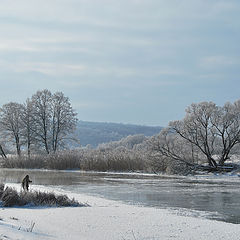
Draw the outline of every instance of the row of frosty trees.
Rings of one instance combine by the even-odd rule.
[[[0,108],[0,132],[2,143],[0,146],[0,152],[3,157],[6,157],[4,150],[2,145],[12,143],[16,148],[17,155],[20,156],[23,146],[26,150],[29,156],[32,150],[38,151],[43,149],[46,153],[55,152],[62,147],[67,137],[74,131],[77,122],[76,113],[73,109],[68,98],[61,92],[52,93],[48,90],[37,91],[37,92],[23,104],[12,102],[5,104]]]
[[[219,106],[212,102],[193,103],[187,108],[185,117],[181,120],[170,122],[168,127],[162,130],[159,135],[155,136],[151,139],[151,151],[162,158],[173,160],[184,163],[188,165],[195,165],[199,163],[207,162],[210,167],[215,168],[224,164],[234,154],[239,153],[240,133],[240,100],[238,100],[233,103],[227,102],[223,107]]]
[[[96,162],[99,164],[104,163],[108,169],[111,162],[114,158],[114,164],[124,160],[130,168],[138,169],[134,166],[138,162],[142,170],[151,168],[157,171],[162,170],[169,165],[180,165],[195,166],[207,162],[210,167],[215,168],[224,164],[234,154],[239,153],[240,133],[240,99],[232,103],[228,102],[222,106],[218,106],[212,102],[193,103],[187,108],[185,117],[181,120],[173,121],[157,135],[151,137],[137,136],[133,136],[114,144],[114,143],[103,144],[96,149],[85,149],[86,162],[90,159],[89,166]],[[37,92],[23,104],[15,103],[11,102],[4,105],[0,108],[0,131],[1,137],[6,142],[13,143],[16,147],[17,154],[21,156],[21,149],[25,149],[29,156],[32,150],[35,152],[44,151],[48,154],[53,153],[63,148],[65,140],[71,136],[75,129],[77,122],[76,112],[72,108],[68,98],[63,93],[59,92],[53,94],[48,90],[43,90]],[[5,156],[2,146],[0,144],[0,153]],[[121,146],[122,143],[126,144],[127,141],[128,146]]]
[[[98,149],[93,150],[92,156],[96,156],[95,164],[99,163],[99,159],[101,159],[109,164],[111,159],[118,159],[118,161],[125,161],[131,169],[127,170],[138,170],[132,165],[137,164],[144,170],[149,169],[149,171],[178,173],[181,172],[201,169],[212,170],[231,170],[233,166],[227,168],[222,166],[235,154],[239,154],[240,134],[240,100],[233,103],[227,103],[221,107],[212,102],[208,102],[194,103],[187,107],[185,117],[181,120],[175,121],[171,121],[167,127],[162,129],[160,133],[151,137],[147,137],[140,135],[130,136],[122,140],[105,144],[101,144]],[[201,166],[206,163],[210,167]]]

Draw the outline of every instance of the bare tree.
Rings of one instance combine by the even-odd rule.
[[[21,117],[23,125],[23,129],[22,136],[24,140],[24,144],[26,145],[27,149],[28,156],[30,156],[31,148],[35,140],[35,130],[34,130],[36,126],[35,125],[34,117],[33,104],[31,100],[29,99],[27,99],[23,106],[23,109]]]
[[[62,147],[68,135],[72,133],[76,126],[77,120],[75,111],[72,108],[69,100],[62,92],[58,92],[53,94],[48,90],[38,91],[38,92],[32,96],[32,105],[34,120],[34,135],[37,140],[41,142],[45,149],[48,154],[52,151],[56,152],[61,145]]]
[[[10,103],[3,105],[1,109],[0,110],[0,128],[1,126],[2,133],[5,137],[11,141],[14,140],[18,156],[22,155],[21,154],[21,147],[22,143],[21,138],[22,127],[23,125],[21,120],[21,116],[23,109],[23,105],[18,103],[12,102],[11,101]]]
[[[64,143],[64,141],[70,133],[72,133],[76,126],[77,120],[75,111],[72,108],[68,97],[65,97],[63,93],[62,92],[58,92],[53,95],[52,100],[52,120],[51,125],[52,141],[52,148],[53,152],[56,152],[59,146],[59,145]]]
[[[192,166],[196,165],[199,161],[199,159],[200,155],[198,150],[190,143],[186,140],[174,132],[173,132],[171,128],[164,128],[159,134],[154,136],[148,140],[149,150],[149,155],[155,165],[157,165],[159,161],[168,159],[169,161],[173,160],[179,162],[186,164],[184,165]]]
[[[206,157],[210,166],[214,167],[218,166],[213,156],[216,152],[214,147],[217,136],[216,130],[212,122],[212,117],[214,112],[217,111],[217,107],[214,103],[210,102],[203,102],[198,104],[193,104],[187,108],[185,118],[181,121],[174,121],[169,123],[169,125],[177,134],[190,143],[194,145],[200,149],[200,150]]]
[[[172,131],[176,133],[180,137],[192,145],[195,149],[197,148],[206,158],[210,166],[216,168],[218,163],[219,165],[223,165],[227,159],[229,159],[232,150],[240,141],[240,99],[233,104],[227,102],[223,107],[219,107],[215,104],[211,102],[203,102],[196,104],[192,104],[186,111],[186,115],[183,120],[170,122],[169,125]],[[214,158],[214,156],[218,156],[218,159]]]
[[[218,145],[220,150],[218,154],[219,158],[219,165],[223,165],[226,160],[230,158],[230,154],[234,146],[236,146],[240,141],[240,99],[233,104],[227,102],[222,108],[218,106],[218,110],[214,112],[212,119],[212,123],[216,130],[216,133],[219,139],[218,143],[216,144]]]
[[[49,143],[50,134],[52,110],[52,106],[51,103],[52,99],[52,95],[50,91],[46,89],[42,91],[38,91],[32,96],[31,100],[33,105],[33,116],[35,124],[35,128],[33,130],[36,137],[37,141],[43,145],[45,149],[48,154],[50,153],[50,141]]]

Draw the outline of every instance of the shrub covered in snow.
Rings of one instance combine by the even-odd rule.
[[[70,199],[65,195],[57,195],[51,192],[30,191],[30,192],[23,191],[17,192],[14,188],[8,187],[4,188],[4,184],[0,184],[0,199],[1,205],[4,207],[21,206],[47,206],[58,207],[65,206],[63,207],[70,206],[74,207],[87,206],[85,205],[80,203],[74,199]]]

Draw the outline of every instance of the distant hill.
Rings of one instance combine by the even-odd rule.
[[[142,134],[146,136],[152,136],[159,133],[163,127],[159,127],[145,126],[128,124],[114,123],[95,122],[79,121],[77,127],[76,134],[77,136],[80,141],[81,146],[85,146],[89,144],[93,147],[97,147],[98,145],[102,143],[106,143],[112,141],[117,141],[121,139],[130,135]]]

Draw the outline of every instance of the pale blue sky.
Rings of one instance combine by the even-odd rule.
[[[129,123],[136,124],[166,126],[169,121],[180,119],[184,116],[186,107],[193,102],[212,101],[219,105],[223,105],[227,101],[234,101],[240,98],[240,0],[234,0],[54,0],[2,0],[0,6],[0,105],[12,101],[23,102],[38,90],[47,88],[52,91],[61,91],[70,98],[73,106],[77,111],[79,120]]]

